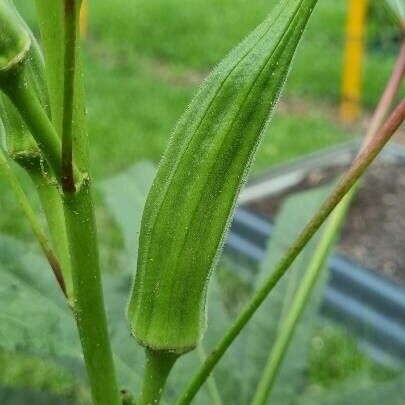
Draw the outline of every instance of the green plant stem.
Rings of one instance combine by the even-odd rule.
[[[18,73],[11,76],[4,88],[5,92],[17,109],[19,113],[27,125],[49,164],[56,176],[60,176],[61,162],[61,143],[44,110],[31,87],[23,74],[23,69],[20,69]]]
[[[15,74],[11,75],[6,85],[3,86],[3,90],[17,109],[22,118],[28,127],[52,170],[59,182],[61,179],[61,170],[62,166],[61,151],[61,143],[59,138],[46,113],[31,87],[24,76],[23,69],[21,69]],[[74,168],[75,177],[80,178],[78,171]]]
[[[41,203],[42,209],[46,218],[52,244],[60,263],[63,276],[65,282],[67,297],[71,306],[74,302],[74,294],[71,271],[65,220],[62,199],[59,188],[54,179],[48,177],[39,166],[35,165],[30,167],[25,168],[34,185]]]
[[[12,171],[5,156],[0,149],[0,166],[14,193],[23,213],[28,220],[34,234],[39,243],[41,248],[51,267],[58,283],[65,297],[67,294],[64,280],[59,262],[51,247],[46,235],[38,221],[35,213],[26,195],[17,178]]]
[[[80,2],[76,0],[65,0],[64,15],[65,36],[64,45],[65,43],[64,58],[64,82],[63,105],[62,138],[62,187],[65,192],[75,192],[75,182],[73,174],[72,130],[73,128],[74,88],[76,65],[76,51],[77,29],[80,7]]]
[[[41,42],[46,64],[46,78],[50,102],[50,108],[52,115],[52,122],[58,134],[62,134],[64,110],[64,92],[65,68],[64,64],[65,56],[65,0],[35,0],[34,2],[36,7],[39,27],[41,36]],[[88,149],[88,139],[86,125],[86,121],[84,87],[80,53],[80,41],[76,40],[76,52],[74,82],[73,129],[73,149],[74,165],[78,168],[80,172],[89,173]],[[76,182],[78,182],[78,178],[74,175]],[[82,1],[76,0],[77,3]],[[79,38],[78,33],[76,38]]]
[[[60,17],[62,12],[64,16],[60,22],[64,29],[53,22],[49,25],[41,18],[41,26],[46,31],[53,25],[57,27],[56,32],[60,41],[53,42],[51,37],[52,46],[47,55],[47,61],[55,62],[47,66],[47,70],[56,74],[60,72],[57,56],[60,52],[60,46],[64,48],[63,79],[52,74],[47,81],[56,86],[51,93],[53,119],[59,123],[59,111],[62,115],[61,126],[62,144],[52,125],[40,107],[38,102],[29,92],[26,86],[21,86],[16,97],[13,93],[13,85],[8,94],[22,115],[63,189],[63,205],[74,294],[72,309],[75,315],[93,399],[95,405],[116,405],[121,404],[116,378],[107,326],[102,289],[95,216],[91,192],[90,180],[86,174],[81,177],[73,162],[72,150],[73,146],[73,117],[75,105],[75,87],[76,27],[80,0],[65,0],[63,10],[60,2],[38,2],[45,14],[41,16],[49,20],[49,15]],[[60,105],[54,93],[60,94],[61,83],[64,90]],[[78,143],[82,140],[77,138]]]
[[[80,336],[89,380],[95,405],[119,405],[120,401],[107,326],[107,321],[104,307],[98,249],[97,232],[89,178],[84,180],[75,193],[66,193],[63,200],[70,255],[72,276],[75,296],[75,302],[73,307]]]
[[[282,324],[267,362],[256,392],[252,401],[252,405],[262,405],[266,404],[268,397],[287,350],[297,324],[320,273],[324,266],[334,242],[336,236],[342,224],[351,201],[354,196],[353,187],[343,199],[333,212],[324,229],[320,237],[320,242],[317,246],[306,273],[303,280],[295,294],[293,301],[285,319]]]
[[[171,353],[146,349],[145,348],[146,358],[146,364],[142,390],[141,397],[136,403],[139,405],[154,405],[159,403],[169,374],[174,364],[178,357],[178,355]]]
[[[177,405],[182,405],[189,404],[196,394],[222,356],[268,295],[312,237],[330,214],[365,171],[405,118],[405,98],[399,104],[395,110],[381,129],[356,158],[349,169],[340,181],[334,190],[315,215],[292,244],[281,261],[279,262],[274,271],[257,291],[236,320],[208,357],[205,362],[183,394],[177,402]]]
[[[253,399],[252,404],[255,405],[265,404],[269,396],[294,331],[318,276],[324,265],[324,262],[328,255],[331,247],[335,238],[359,187],[358,182],[346,195],[333,212],[331,217],[327,224],[308,269],[302,284],[298,290],[287,316],[270,354],[256,392]],[[382,123],[384,118],[400,87],[405,68],[405,41],[404,39],[392,72],[378,104],[371,118],[362,147],[365,147],[372,140]]]
[[[223,403],[219,392],[218,387],[214,378],[211,374],[207,380],[207,384],[209,393],[211,397],[212,404],[215,405],[223,405]],[[207,356],[204,348],[201,342],[197,347],[197,349],[198,355],[202,364],[203,364]]]

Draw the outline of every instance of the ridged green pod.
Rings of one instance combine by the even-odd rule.
[[[30,48],[31,42],[30,36],[21,21],[19,17],[15,12],[14,6],[6,0],[0,0],[0,81],[6,79],[6,75],[23,61],[27,55]]]
[[[137,270],[128,312],[132,332],[140,343],[153,350],[172,351],[180,354],[193,349],[201,338],[205,325],[205,305],[207,285],[231,218],[236,200],[264,131],[288,73],[292,59],[316,0],[284,0],[279,2],[269,17],[258,27],[223,60],[208,78],[176,126],[147,199],[142,219]]]

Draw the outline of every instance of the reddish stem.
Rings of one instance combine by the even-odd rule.
[[[404,36],[402,43],[396,62],[393,69],[389,80],[386,86],[382,96],[372,117],[365,137],[364,144],[366,144],[370,140],[381,125],[388,110],[399,88],[405,72],[405,38]]]

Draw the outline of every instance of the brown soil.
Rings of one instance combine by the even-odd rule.
[[[346,256],[368,268],[382,273],[399,282],[405,284],[405,164],[396,164],[377,162],[369,170],[365,176],[363,182],[350,210],[337,248],[338,252]],[[286,192],[252,204],[252,208],[265,215],[274,218],[285,197],[290,193],[318,186],[335,178],[338,174],[338,169],[332,168],[325,170],[314,170],[298,185]]]

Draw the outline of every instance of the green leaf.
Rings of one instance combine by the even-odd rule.
[[[58,290],[44,260],[24,244],[15,239],[0,235],[0,306],[4,309],[1,316],[5,319],[0,322],[0,345],[5,348],[31,354],[56,362],[63,367],[80,376],[84,376],[81,350],[73,319]],[[136,265],[134,261],[132,267],[126,267],[122,274],[106,274],[104,278],[106,306],[116,364],[121,384],[128,389],[140,390],[142,366],[144,357],[142,348],[133,342],[125,316],[125,309],[131,282],[130,270]],[[127,250],[120,253],[123,257],[121,262],[126,263],[130,253],[135,261],[133,246],[137,246],[137,238],[139,233],[141,212],[155,171],[154,166],[147,161],[135,166],[128,171],[104,182],[99,187],[105,196],[105,200],[118,224],[123,226],[123,236]]]
[[[246,349],[246,340],[243,336],[235,342],[215,369],[212,374],[216,381],[220,395],[224,404],[231,403],[239,403],[241,399],[240,394],[240,388],[246,384],[245,377],[243,370],[248,365],[241,362],[242,356]],[[227,328],[232,324],[233,318],[226,309],[224,303],[223,291],[214,273],[214,275],[209,286],[209,290],[207,298],[207,329],[202,342],[203,346],[207,353],[210,353]],[[186,381],[189,382],[189,375]]]
[[[353,405],[379,405],[383,404],[396,405],[402,405],[405,395],[405,376],[403,375],[390,381],[377,383],[374,381],[360,382],[356,380],[340,384],[327,392],[318,395],[314,394],[301,397],[301,405],[344,405],[348,404]]]
[[[120,228],[124,242],[126,266],[129,271],[136,268],[137,254],[137,250],[142,212],[144,207],[148,191],[152,183],[156,170],[154,165],[151,162],[145,161],[139,163],[120,173],[102,182],[99,186],[105,201],[110,211]]]
[[[0,343],[4,349],[37,354],[43,357],[76,357],[80,351],[80,347],[72,318],[62,296],[56,286],[46,261],[31,250],[27,245],[7,236],[0,235],[0,303],[2,309],[0,327]]]
[[[244,389],[244,400],[248,402],[251,398],[265,366],[266,358],[276,338],[277,334],[297,288],[312,257],[313,251],[317,241],[316,236],[307,246],[253,318],[244,333],[246,339],[245,362],[247,364]],[[330,187],[325,187],[320,189],[312,190],[294,195],[285,202],[277,219],[275,227],[265,259],[261,266],[261,271],[255,283],[259,285],[266,279],[285,252],[291,239],[301,230],[316,211],[330,191]],[[300,320],[273,390],[272,399],[275,403],[289,404],[291,400],[295,397],[302,382],[303,373],[307,363],[307,356],[313,324],[316,316],[324,281],[323,277],[318,282],[312,297]]]
[[[81,378],[85,376],[80,345],[72,316],[56,286],[47,264],[31,247],[11,237],[0,235],[0,305],[2,309],[0,328],[0,346],[6,349],[33,355],[54,362]],[[105,274],[104,279],[106,305],[114,354],[121,385],[132,391],[139,392],[141,385],[141,376],[144,359],[144,350],[133,342],[125,316],[125,309],[131,282],[130,268],[126,268],[123,273]],[[148,162],[143,162],[104,182],[99,187],[111,212],[122,229],[126,250],[121,253],[125,264],[128,256],[134,253],[133,247],[139,233],[141,212],[155,171],[154,166]],[[212,301],[209,318],[214,335],[204,342],[209,348],[221,333],[222,327],[229,323],[229,318],[223,308],[219,289],[214,282],[210,294]],[[176,365],[166,399],[169,404],[176,398],[182,385],[186,383],[191,373],[201,362],[194,353],[183,362]],[[207,389],[203,389],[196,403],[207,404],[210,399]],[[134,206],[137,210],[137,216],[134,212]]]
[[[139,392],[141,385],[142,367],[144,355],[143,350],[135,345],[126,321],[125,312],[125,307],[127,303],[127,298],[131,283],[131,277],[127,271],[122,274],[106,274],[103,281],[105,294],[105,300],[112,347],[114,355],[114,360],[118,373],[120,385],[131,391]]]
[[[0,347],[12,351],[34,355],[53,362],[68,370],[81,378],[85,375],[81,348],[72,314],[66,304],[55,283],[52,275],[45,260],[34,252],[28,245],[8,236],[0,235],[0,306],[2,310],[0,317]],[[129,276],[125,275],[121,277],[106,277],[106,301],[111,327],[110,332],[112,336],[116,364],[120,379],[125,386],[130,387],[139,383],[140,377],[135,368],[137,364],[141,364],[141,350],[134,345],[129,332],[124,312],[126,298],[129,288]]]
[[[55,395],[48,393],[32,390],[20,387],[13,388],[11,387],[0,387],[0,403],[10,405],[19,405],[23,404],[40,405],[50,404],[57,405],[74,405],[74,401],[73,399]]]

